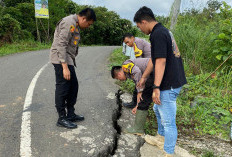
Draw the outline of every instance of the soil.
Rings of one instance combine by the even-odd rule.
[[[203,136],[199,137],[195,136],[188,136],[184,135],[182,136],[179,132],[177,144],[183,148],[187,150],[191,153],[198,157],[202,157],[200,156],[204,155],[204,157],[217,157],[215,156],[222,157],[232,157],[232,142],[209,136]]]

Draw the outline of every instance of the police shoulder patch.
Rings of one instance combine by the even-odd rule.
[[[75,30],[75,29],[74,25],[71,25],[70,28],[70,32],[72,32],[72,34]]]
[[[136,43],[134,43],[134,47],[135,57],[140,57],[143,53],[143,51],[137,47]]]
[[[134,63],[127,63],[129,64],[122,65],[122,68],[125,73],[129,73],[132,74],[132,70],[134,66]]]

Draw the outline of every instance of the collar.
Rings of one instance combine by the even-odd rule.
[[[74,19],[77,24],[78,22],[77,14],[74,14],[73,16],[73,20]]]
[[[73,16],[73,20],[74,19],[76,23],[76,27],[78,30],[79,31],[80,31],[79,22],[77,16],[77,14],[74,14]]]
[[[151,38],[151,34],[153,34],[153,32],[159,27],[163,25],[161,23],[157,23],[153,28],[150,34],[150,40]]]

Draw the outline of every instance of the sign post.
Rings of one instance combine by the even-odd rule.
[[[45,18],[43,19],[48,19],[48,32],[46,32],[45,28],[44,30],[46,35],[47,33],[47,38],[49,42],[49,15],[48,4],[48,0],[36,0],[34,1],[35,7],[35,16],[36,20],[37,36],[38,40],[41,42],[39,31],[38,26],[38,19]],[[41,23],[41,19],[40,22],[42,26],[44,28],[42,23]]]

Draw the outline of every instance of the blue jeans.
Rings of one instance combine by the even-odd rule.
[[[169,154],[173,154],[174,153],[175,145],[177,140],[177,136],[176,117],[176,111],[177,109],[176,104],[176,100],[179,93],[181,89],[181,87],[177,88],[168,90],[160,91],[160,97],[161,103],[160,105],[154,104],[153,109],[155,113],[157,118],[158,128],[158,134],[162,136],[164,136],[165,140],[164,145],[164,151]]]

